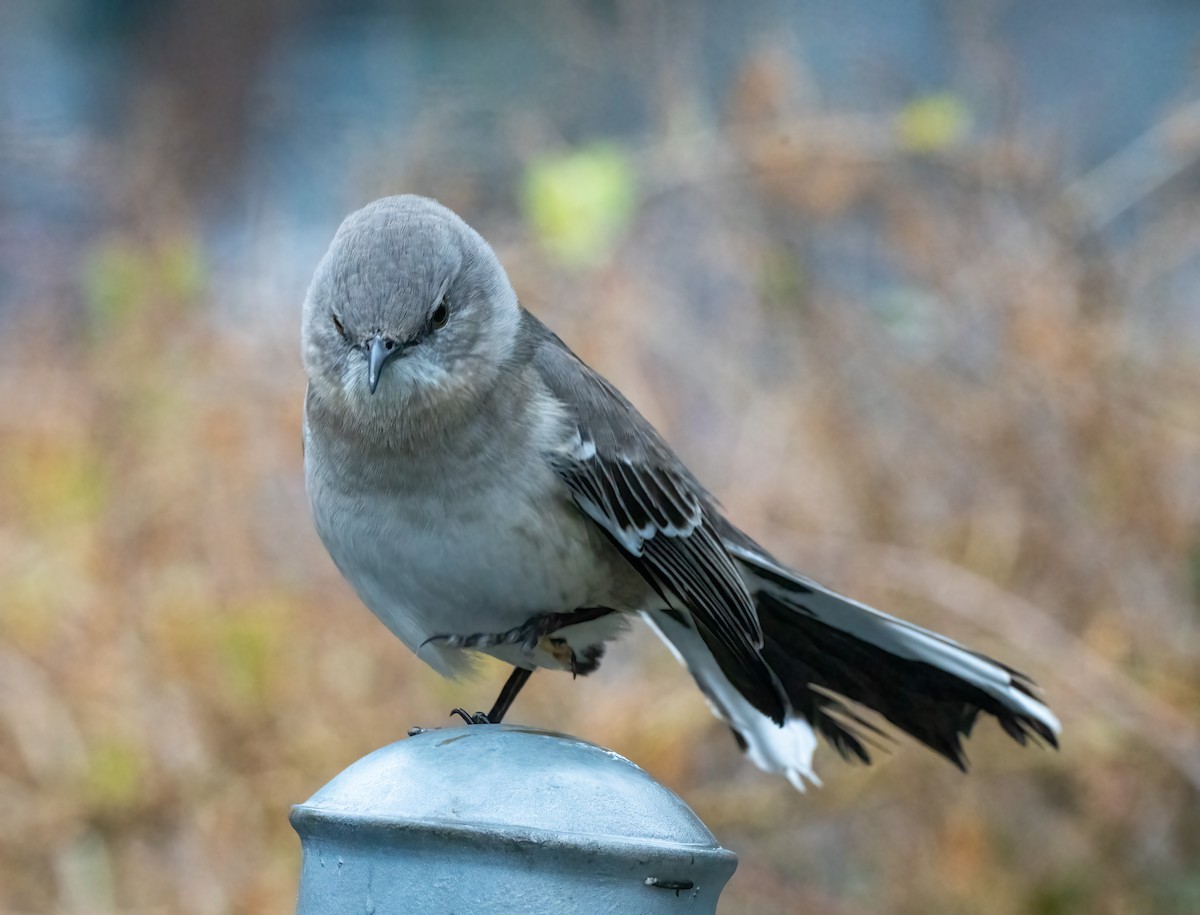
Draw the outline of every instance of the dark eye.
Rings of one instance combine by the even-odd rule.
[[[344,338],[346,337],[346,330],[336,314],[331,313],[332,323],[339,334]]]
[[[444,295],[429,317],[430,324],[434,329],[444,327],[448,320],[449,316],[449,302]]]

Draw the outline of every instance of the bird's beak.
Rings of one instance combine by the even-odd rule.
[[[372,339],[368,342],[365,348],[368,361],[368,382],[370,393],[375,393],[383,366],[391,357],[401,352],[402,346],[394,340],[377,332]]]

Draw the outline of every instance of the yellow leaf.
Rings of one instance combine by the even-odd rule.
[[[628,224],[636,205],[636,184],[632,168],[625,153],[612,143],[597,143],[579,149],[540,158],[530,164],[525,172],[522,202],[526,220],[532,227],[540,243],[554,256],[565,264],[579,266],[597,263],[607,255]]]
[[[901,146],[908,151],[922,153],[938,152],[958,144],[966,137],[971,125],[971,113],[961,98],[953,93],[944,92],[925,96],[911,102],[901,110],[896,119],[896,128]]]

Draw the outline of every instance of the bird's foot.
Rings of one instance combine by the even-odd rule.
[[[521,625],[499,633],[479,633],[466,635],[439,634],[428,637],[423,644],[437,643],[453,648],[484,650],[502,645],[521,645],[530,652],[539,646],[542,640],[553,633],[569,626],[597,619],[615,611],[607,608],[585,608],[576,611],[546,613],[531,618]]]
[[[603,642],[585,647],[581,655],[573,650],[571,652],[570,662],[568,666],[573,678],[580,676],[585,676],[595,671],[600,666],[600,662],[605,652],[605,646]]]
[[[469,713],[463,708],[453,708],[450,713],[450,717],[458,716],[468,725],[492,724],[492,722],[488,715],[482,711],[478,711],[473,714]]]
[[[452,648],[484,650],[503,645],[521,645],[531,652],[545,636],[561,627],[552,618],[562,614],[548,614],[533,618],[521,625],[499,633],[479,633],[464,635],[440,634],[429,637],[423,644],[436,643]]]
[[[480,711],[469,713],[464,708],[453,708],[450,713],[449,717],[459,717],[468,725],[490,724],[494,723],[486,712]],[[408,729],[407,735],[411,737],[433,731],[441,730],[441,728],[435,727],[413,726]]]

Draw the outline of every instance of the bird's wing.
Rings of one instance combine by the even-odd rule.
[[[609,382],[582,362],[565,344],[534,317],[525,312],[526,340],[531,342],[530,359],[543,384],[563,406],[578,432],[570,447],[547,455],[547,460],[565,482],[579,508],[603,530],[686,626],[691,620],[728,675],[761,711],[782,724],[787,708],[781,686],[760,655],[764,635],[750,593],[718,533],[719,515],[712,499],[654,429]]]

